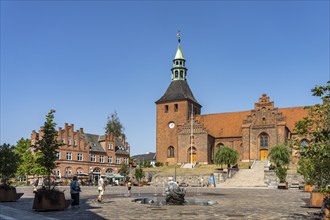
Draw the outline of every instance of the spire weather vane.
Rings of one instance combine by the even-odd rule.
[[[180,39],[181,35],[180,34],[180,29],[177,34],[179,44],[181,40]]]

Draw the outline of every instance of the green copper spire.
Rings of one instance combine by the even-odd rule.
[[[178,46],[173,62],[173,66],[171,70],[172,72],[172,81],[177,80],[186,80],[187,70],[187,69],[185,66],[185,61],[180,45],[181,39],[180,30],[177,34],[178,40]]]

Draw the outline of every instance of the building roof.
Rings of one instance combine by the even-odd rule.
[[[289,129],[292,133],[295,126],[295,123],[308,115],[308,110],[303,107],[293,107],[289,108],[281,108],[277,109],[286,117],[286,125]]]
[[[184,58],[180,45],[178,45],[177,51],[175,55],[175,58],[173,59],[184,59]]]
[[[84,133],[83,136],[85,136],[85,137],[89,144],[90,150],[90,151],[106,153],[106,152],[99,142],[98,139],[99,141],[99,135],[91,134]]]
[[[155,157],[156,153],[150,152],[149,153],[137,155],[131,157],[131,158],[136,159],[138,159],[146,161],[150,161],[155,160]]]
[[[157,104],[165,102],[173,101],[190,100],[194,102],[199,105],[200,105],[194,97],[186,80],[175,80],[174,81],[173,80],[165,93],[156,103]]]
[[[196,115],[196,120],[203,124],[208,131],[209,134],[214,137],[233,137],[242,136],[242,126],[243,122],[251,113],[251,111],[244,111],[240,112],[234,112],[213,114],[201,115]],[[278,108],[278,111],[283,114],[285,118],[286,126],[292,133],[295,126],[295,122],[308,115],[308,111],[303,108],[305,107],[293,107],[291,108]]]
[[[222,113],[216,114],[198,115],[196,116],[196,120],[200,121],[208,131],[209,134],[214,137],[218,137],[222,136],[223,137],[242,136],[242,131],[241,127],[243,122],[247,117],[250,113],[250,111],[245,111],[243,112],[236,112]]]

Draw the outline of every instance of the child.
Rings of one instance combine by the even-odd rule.
[[[131,185],[132,185],[130,180],[127,184],[128,194],[129,198],[131,195]]]

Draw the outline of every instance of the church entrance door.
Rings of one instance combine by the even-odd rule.
[[[268,149],[261,149],[260,152],[260,158],[258,159],[263,160],[267,160],[268,154]]]

